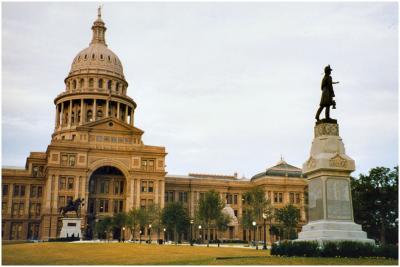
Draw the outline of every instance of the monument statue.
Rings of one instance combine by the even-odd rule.
[[[84,206],[84,199],[79,198],[74,201],[70,200],[65,207],[60,207],[59,211],[64,218],[65,216],[65,214],[70,211],[75,211],[77,217],[80,217],[80,214],[78,214],[78,211],[80,211],[80,207],[83,206]]]
[[[334,82],[332,81],[332,77],[330,75],[332,70],[330,66],[331,65],[327,65],[324,70],[325,74],[322,80],[321,86],[322,94],[320,104],[320,106],[317,112],[315,117],[317,121],[320,121],[319,115],[325,107],[325,121],[328,122],[336,122],[336,121],[330,118],[330,106],[333,106],[333,109],[336,109],[336,103],[333,97],[336,97],[335,96],[333,88],[333,84],[337,84],[340,82]]]

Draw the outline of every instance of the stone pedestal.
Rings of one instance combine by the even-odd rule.
[[[60,238],[72,237],[72,236],[81,238],[82,240],[81,225],[81,218],[71,218],[65,217],[61,219],[62,221],[62,226],[60,234]]]
[[[355,164],[353,159],[346,155],[344,145],[339,135],[339,128],[337,123],[317,123],[314,129],[314,138],[309,159],[303,165],[303,174],[307,175],[308,187],[308,195],[309,223],[303,227],[299,235],[298,241],[309,241],[313,240],[317,241],[321,244],[325,241],[336,241],[347,240],[374,243],[373,239],[367,239],[367,234],[362,230],[360,225],[354,223],[350,181],[350,173],[355,170]]]

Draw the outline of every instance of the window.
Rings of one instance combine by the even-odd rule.
[[[226,200],[227,204],[232,204],[233,202],[233,200],[232,202],[233,198],[232,194],[227,194],[226,196]]]
[[[12,209],[12,217],[22,217],[24,213],[24,203],[22,202],[15,202],[14,204],[13,202]]]
[[[99,212],[108,212],[108,210],[109,200],[101,199],[99,202]]]
[[[236,193],[234,196],[234,203],[235,205],[238,204],[238,196]]]
[[[35,217],[40,216],[41,206],[41,204],[39,203],[32,203],[31,201],[29,211],[29,216],[31,217]]]
[[[22,239],[22,223],[18,222],[18,223],[13,222],[11,225],[11,234],[10,239],[13,240],[17,240]]]
[[[104,181],[104,180],[100,182],[100,193],[104,194],[108,194],[109,192],[109,181]]]
[[[59,196],[58,199],[58,208],[66,206],[65,196]]]
[[[283,193],[281,192],[274,192],[274,203],[283,203]]]
[[[65,190],[66,188],[66,177],[60,177],[59,184],[59,190]]]
[[[89,213],[93,214],[95,211],[95,201],[93,199],[89,199],[89,206],[88,204],[89,208]]]
[[[21,197],[25,196],[25,185],[14,185],[14,191],[13,196],[16,197]]]
[[[174,191],[166,191],[165,194],[165,202],[174,202]]]
[[[30,188],[31,189],[30,192],[30,196],[31,198],[35,198],[37,195],[37,187],[33,185],[31,185]]]
[[[103,116],[103,114],[102,110],[98,110],[97,112],[97,116],[100,120]]]
[[[238,217],[238,210],[234,210],[234,213],[235,217]]]
[[[76,155],[74,154],[61,154],[61,166],[74,167],[76,163]]]
[[[153,192],[153,181],[149,181],[148,184],[148,192]]]
[[[7,203],[8,202],[2,202],[2,215],[5,216],[3,215],[7,214],[7,208],[8,210]]]
[[[179,192],[179,202],[186,203],[188,202],[188,193],[186,192]]]
[[[75,91],[77,84],[76,79],[75,81],[74,79],[72,85],[73,83],[73,88]]]
[[[113,211],[114,213],[118,213],[123,211],[123,200],[114,200],[113,203],[114,203],[113,206]]]
[[[96,193],[96,191],[95,182],[92,178],[89,183],[89,192],[92,193]]]
[[[295,203],[295,193],[291,192],[290,192],[289,196],[289,200],[291,204]]]
[[[39,172],[39,166],[33,166],[32,171],[33,178],[34,177],[38,177],[39,175],[38,176]]]
[[[80,79],[79,86],[81,89],[84,87],[84,79]]]
[[[93,114],[91,110],[88,110],[87,113],[86,120],[87,122],[91,122],[93,119]]]
[[[98,83],[98,87],[101,88],[103,88],[103,79],[99,79]]]
[[[107,87],[110,91],[112,88],[112,82],[110,79],[107,83]]]
[[[33,240],[37,240],[39,237],[39,224],[37,223],[30,223],[28,229],[28,239]]]
[[[154,171],[154,164],[155,160],[153,159],[142,159],[142,162],[141,169],[147,171]]]
[[[74,178],[73,177],[69,177],[68,180],[68,190],[73,190],[74,188]]]
[[[3,184],[2,187],[2,194],[3,196],[7,196],[8,194],[8,188],[9,188],[8,184]]]
[[[93,88],[94,84],[94,80],[95,79],[91,78],[89,80],[89,88]]]
[[[147,181],[142,181],[141,184],[141,192],[147,192]]]
[[[142,209],[146,208],[146,199],[141,199],[140,205],[141,209]]]
[[[300,193],[295,193],[295,203],[298,204],[300,203]]]

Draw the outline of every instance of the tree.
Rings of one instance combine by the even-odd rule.
[[[218,236],[221,232],[225,232],[229,227],[229,223],[231,222],[231,216],[222,212],[220,216],[218,217],[216,221],[216,225]],[[217,237],[216,239],[218,240],[218,247],[219,245],[219,238]]]
[[[161,219],[162,223],[166,226],[169,231],[174,231],[174,235],[175,243],[177,243],[178,239],[178,235],[179,235],[185,231],[186,231],[189,225],[189,217],[186,210],[180,202],[174,202],[170,203],[163,209]]]
[[[282,223],[286,230],[286,238],[289,239],[294,239],[295,237],[293,230],[297,225],[300,218],[300,210],[291,204],[287,204],[284,208],[276,210],[275,216],[278,221]]]
[[[141,241],[141,237],[145,230],[147,225],[148,225],[149,219],[149,218],[148,214],[147,209],[143,208],[139,208],[141,209],[138,209],[137,214],[138,223],[140,231],[140,243]]]
[[[207,247],[209,246],[210,238],[210,228],[212,224],[216,224],[217,219],[221,216],[224,205],[223,201],[220,199],[219,195],[216,191],[212,190],[205,193],[204,198],[200,199],[198,212],[198,216],[201,221],[203,221],[208,232],[207,239]]]
[[[266,194],[264,189],[260,187],[256,186],[247,191],[243,196],[244,204],[242,222],[243,228],[249,230],[253,229],[252,221],[256,221],[258,225],[263,224],[263,214],[265,214],[269,223],[271,228],[272,221],[273,215],[273,210],[269,200],[266,198]],[[254,236],[257,234],[253,232]],[[249,240],[250,243],[250,237]]]
[[[108,239],[112,230],[114,226],[114,222],[112,217],[110,216],[105,216],[104,218],[96,222],[95,229],[99,238],[105,234],[105,237],[108,241]]]
[[[139,210],[135,208],[132,208],[128,213],[127,226],[130,230],[132,237],[132,241],[133,241],[135,237],[135,233],[137,226],[138,228],[139,222]]]
[[[122,235],[124,234],[122,230],[125,226],[127,226],[129,218],[128,214],[124,212],[120,212],[120,213],[115,214],[113,218],[114,226],[115,228],[119,230],[120,234],[120,239],[124,240],[126,238]]]
[[[355,222],[361,224],[370,237],[378,241],[382,244],[391,243],[398,243],[398,166],[392,170],[384,167],[377,167],[370,170],[368,175],[360,174],[358,179],[352,179],[352,191]]]
[[[157,238],[159,241],[160,237],[160,233],[163,226],[162,221],[162,210],[158,204],[153,204],[148,207],[147,212],[148,212],[149,224],[152,224],[152,229],[156,230],[157,232]]]

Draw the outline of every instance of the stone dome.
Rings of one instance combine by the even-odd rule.
[[[101,18],[100,8],[99,10],[98,17],[96,21],[94,21],[92,28],[93,35],[92,40],[89,46],[78,53],[75,57],[72,63],[71,68],[69,75],[70,76],[81,74],[90,74],[90,73],[110,75],[115,76],[121,79],[124,79],[123,68],[120,60],[116,54],[108,48],[105,39],[105,33],[106,29],[105,24]]]

